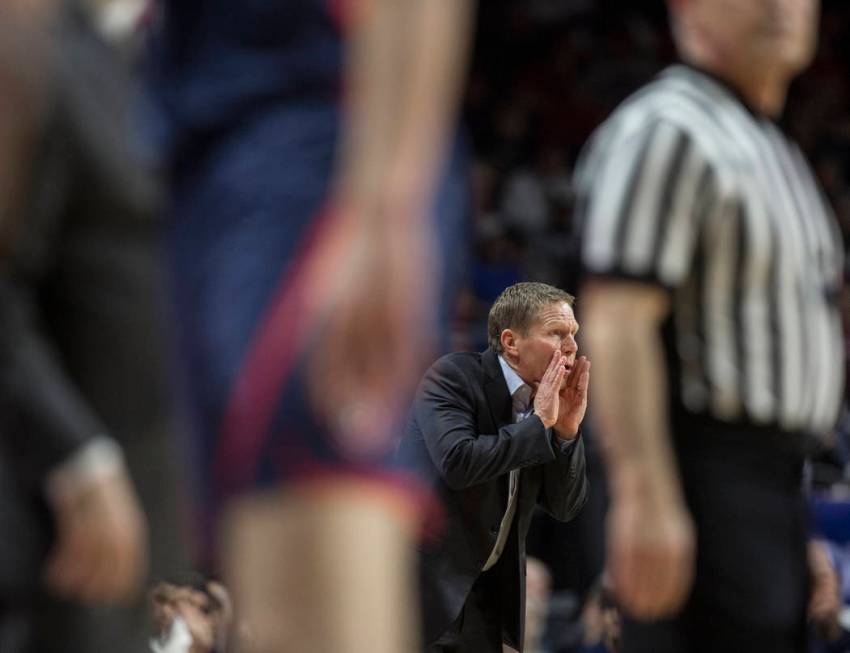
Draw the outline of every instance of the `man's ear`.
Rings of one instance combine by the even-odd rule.
[[[510,329],[504,329],[500,336],[500,340],[503,352],[515,356],[518,354],[517,345],[517,334]]]

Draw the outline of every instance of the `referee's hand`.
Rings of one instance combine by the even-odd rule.
[[[638,620],[651,621],[673,616],[680,611],[689,595],[694,576],[695,544],[694,527],[690,516],[681,501],[658,493],[662,496],[617,498],[612,505],[608,525],[608,565],[615,594],[623,611]]]

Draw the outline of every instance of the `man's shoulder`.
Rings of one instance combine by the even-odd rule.
[[[486,360],[491,357],[497,361],[494,353],[490,352],[454,352],[441,357],[434,362],[423,376],[416,395],[417,401],[431,397],[440,396],[473,397],[477,395],[493,375],[492,371],[493,363]]]
[[[664,70],[656,77],[622,102],[603,125],[600,131],[609,132],[609,145],[615,150],[620,147],[622,141],[644,132],[653,125],[664,124],[674,128],[704,149],[706,155],[732,147],[734,143],[728,122],[723,116],[740,116],[744,110],[739,101],[720,82],[703,72],[684,65],[673,65]]]
[[[652,135],[663,132],[684,138],[691,146],[693,156],[697,156],[715,171],[735,161],[740,149],[721,114],[732,115],[737,111],[735,100],[715,82],[702,73],[680,65],[668,68],[621,103],[608,118],[594,133],[584,149],[576,171],[576,185],[580,189],[592,186],[600,179],[600,170],[610,161],[622,161],[625,152],[637,152],[643,149]],[[629,160],[640,161],[637,155]]]
[[[444,355],[432,364],[425,376],[425,381],[449,382],[469,386],[480,386],[485,385],[494,378],[501,376],[501,372],[496,353],[489,349],[482,352],[455,352]]]
[[[483,361],[486,352],[465,352],[454,352],[444,355],[435,361],[431,367],[431,371],[450,374],[453,373],[468,373],[482,369]]]

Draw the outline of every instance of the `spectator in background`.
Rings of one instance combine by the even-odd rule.
[[[617,653],[620,649],[620,615],[603,578],[599,579],[589,594],[582,609],[581,620],[583,631],[581,653]]]
[[[250,643],[244,635],[237,644],[229,636],[233,626],[233,609],[229,593],[221,583],[198,576],[185,576],[158,583],[150,592],[150,597],[155,636],[151,641],[151,650],[155,653],[224,653],[231,649],[230,644],[242,651],[250,653]]]
[[[525,627],[524,643],[523,648],[524,653],[541,653],[543,649],[543,640],[546,625],[549,614],[549,605],[551,597],[551,576],[546,566],[539,560],[529,556],[526,561],[526,575],[525,582],[526,586]]]
[[[815,633],[821,641],[827,643],[834,642],[842,636],[842,629],[839,619],[839,615],[842,605],[842,597],[839,578],[837,573],[835,561],[826,542],[812,538],[808,545],[808,556],[810,573],[812,577],[813,592],[808,608],[808,617],[814,628]]]
[[[84,653],[114,651],[137,653],[147,650],[147,615],[142,594],[148,566],[159,575],[184,567],[170,410],[159,329],[156,191],[128,148],[123,76],[114,66],[113,53],[93,34],[84,8],[74,2],[46,0],[42,2],[5,2],[0,9],[0,189],[0,258],[0,486],[0,530],[4,535],[0,549],[0,649],[5,653]]]

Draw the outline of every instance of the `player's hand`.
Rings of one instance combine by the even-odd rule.
[[[534,414],[540,418],[546,428],[551,428],[557,424],[560,404],[560,390],[566,374],[565,365],[567,358],[557,349],[553,354],[550,363],[537,387],[534,402]]]
[[[636,619],[650,621],[673,616],[680,611],[689,595],[693,580],[695,559],[695,535],[691,518],[681,500],[659,494],[652,498],[621,497],[613,502],[608,518],[608,555],[610,576],[615,594],[622,609]]]
[[[430,221],[422,218],[399,220],[375,220],[367,211],[348,207],[336,228],[337,255],[326,258],[329,262],[324,293],[333,298],[327,308],[322,341],[310,365],[312,401],[336,435],[337,444],[353,458],[382,455],[392,446],[397,425],[408,407],[414,388],[433,345],[435,275],[439,274],[433,251]]]
[[[564,385],[560,392],[558,418],[555,427],[555,432],[558,437],[564,440],[570,440],[574,439],[584,418],[587,406],[588,389],[590,378],[590,362],[584,355],[576,359],[574,365],[566,375]]]
[[[45,579],[48,588],[57,595],[90,604],[106,603],[132,599],[140,592],[147,567],[147,531],[145,519],[136,499],[130,480],[122,468],[115,472],[94,478],[62,496],[53,497],[52,503],[56,524],[56,542],[46,564]]]

